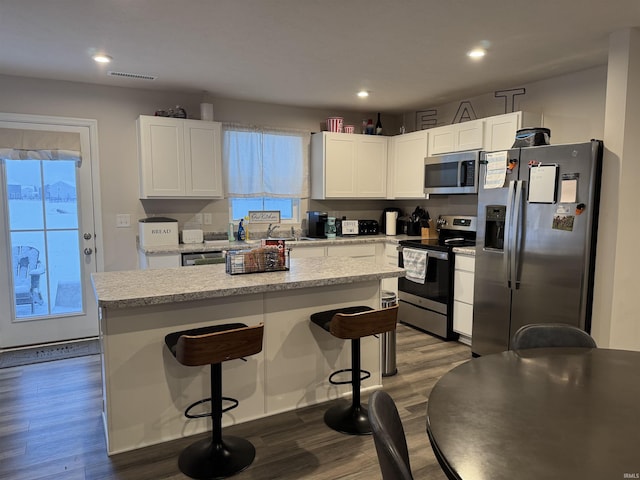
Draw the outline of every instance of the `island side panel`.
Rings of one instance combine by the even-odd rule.
[[[105,421],[109,454],[127,451],[209,430],[211,424],[209,419],[188,420],[182,415],[187,406],[196,401],[210,396],[209,367],[188,367],[179,364],[164,345],[164,336],[171,332],[217,324],[236,322],[255,325],[263,321],[263,294],[254,294],[197,301],[118,309],[103,309],[100,323],[103,351],[103,383],[105,399]],[[249,357],[247,362],[232,360],[223,364],[223,394],[240,400],[239,407],[223,415],[223,426],[265,416],[263,383],[265,363],[264,352]]]
[[[351,392],[351,385],[333,386],[328,380],[330,374],[337,370],[351,367],[351,341],[337,338],[309,321],[311,313],[349,306],[363,305],[380,309],[380,280],[359,283],[327,286],[272,293],[265,296],[265,359],[267,363],[265,387],[266,398],[265,403],[267,414],[273,414],[338,398]],[[363,390],[380,387],[382,383],[379,339],[372,336],[361,339],[362,368],[371,372],[371,378],[362,383]]]

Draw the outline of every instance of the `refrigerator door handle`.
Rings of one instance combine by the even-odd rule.
[[[513,225],[511,243],[510,249],[511,261],[510,271],[511,275],[511,285],[514,290],[519,288],[518,269],[518,260],[519,256],[518,245],[518,241],[521,230],[521,220],[523,192],[523,180],[516,181],[515,201],[513,205],[514,209],[513,216]]]
[[[512,288],[511,281],[511,273],[510,269],[511,265],[510,261],[512,253],[511,252],[511,239],[513,228],[513,219],[512,221],[515,191],[515,181],[510,181],[508,188],[508,196],[505,215],[504,238],[505,238],[503,256],[503,264],[504,280],[506,287],[510,289]]]

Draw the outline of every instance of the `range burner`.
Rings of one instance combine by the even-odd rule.
[[[427,239],[405,240],[400,242],[400,245],[416,248],[425,248],[442,251],[449,251],[454,247],[460,247],[475,246],[476,232],[476,217],[464,216],[440,216],[437,221],[439,229],[439,237],[436,239]]]

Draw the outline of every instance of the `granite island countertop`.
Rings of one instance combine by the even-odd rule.
[[[93,273],[91,277],[97,301],[99,307],[114,308],[124,308],[182,302],[228,296],[232,296],[370,281],[404,276],[404,269],[390,266],[378,265],[362,259],[343,257],[291,258],[289,271],[271,272],[231,275],[225,273],[225,264],[204,265],[194,268],[181,267],[162,269],[103,272]]]

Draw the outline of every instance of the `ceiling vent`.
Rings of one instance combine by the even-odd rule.
[[[130,78],[134,79],[149,80],[156,80],[157,78],[158,77],[144,74],[130,73],[126,72],[108,71],[108,75],[111,76]]]

